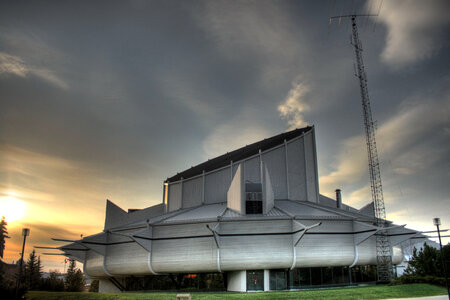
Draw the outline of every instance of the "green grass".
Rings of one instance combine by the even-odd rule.
[[[350,287],[327,289],[321,289],[297,291],[279,292],[232,293],[226,292],[213,293],[203,292],[197,292],[191,293],[193,300],[240,299],[252,300],[257,299],[358,299],[380,299],[445,295],[447,289],[427,284],[409,284],[405,285],[389,286],[384,285],[360,287]],[[48,292],[32,291],[27,293],[26,299],[31,300],[67,300],[132,300],[139,300],[143,299],[154,300],[176,299],[176,293],[155,292],[141,293],[103,294],[95,293]]]

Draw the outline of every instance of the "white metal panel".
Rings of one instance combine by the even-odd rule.
[[[197,224],[187,224],[177,225],[153,226],[153,238],[181,237],[185,237],[203,235],[207,237],[178,239],[156,240],[153,241],[152,266],[155,272],[212,272],[217,271],[217,248],[213,237],[211,233],[207,228],[205,223]],[[214,227],[217,223],[210,223],[209,226]]]
[[[210,227],[215,227],[216,223],[198,223],[196,224],[185,224],[171,225],[157,226],[153,226],[153,238],[159,239],[159,238],[182,237],[190,236],[205,235],[211,235],[211,232],[207,229],[206,225],[209,224]]]
[[[84,272],[91,277],[103,277],[108,275],[104,272],[103,265],[103,256],[91,250],[90,250],[86,252],[86,261],[84,267]]]
[[[326,235],[327,234],[313,235],[305,234],[299,243],[296,247],[296,252],[297,256],[296,263],[296,267],[309,267],[332,266],[343,266],[350,265],[354,259],[354,249],[353,238],[351,234],[346,235],[342,234]]]
[[[292,239],[291,235],[266,235],[262,236],[221,236],[221,267],[222,271],[261,269],[289,268],[292,263]]]
[[[265,164],[270,175],[270,179],[271,181],[275,199],[287,199],[286,170],[286,159],[285,146],[282,146],[268,152],[263,153],[262,157],[264,164]]]
[[[288,150],[288,169],[289,191],[289,195],[291,200],[306,200],[307,197],[306,192],[305,162],[304,157],[304,153],[303,138],[301,138],[290,142],[287,144]]]
[[[182,186],[181,188],[182,183],[178,181],[178,183],[169,184],[169,196],[168,207],[168,211],[172,211],[177,210],[181,208]]]
[[[266,233],[290,233],[292,228],[291,220],[274,220],[270,222],[258,221],[236,222],[222,222],[220,225],[220,233],[225,235],[221,235],[221,270],[226,271],[238,270],[285,268],[289,267],[292,261],[292,238],[290,234],[258,235],[228,236],[225,234]]]
[[[327,217],[337,217],[340,215],[321,209],[312,207],[304,204],[305,203],[292,201],[282,200],[278,200],[280,201],[276,201],[276,206],[285,211],[293,215],[299,216],[320,217],[324,216]]]
[[[370,264],[375,265],[377,264],[376,245],[376,239],[374,235],[356,247],[358,247],[358,260],[357,265],[366,265]]]
[[[273,220],[269,222],[265,221],[247,221],[225,222],[220,223],[220,234],[232,234],[255,233],[270,233],[287,232],[291,232],[292,227],[291,220]]]
[[[141,275],[150,274],[147,262],[149,253],[137,243],[129,243],[125,244],[121,244],[111,245],[107,246],[107,254],[105,263],[107,268],[108,272],[114,275]]]
[[[268,171],[268,170],[264,163],[263,171],[264,170],[263,190],[263,202],[264,200],[263,209],[263,213],[266,214],[272,210],[274,206],[274,193],[271,178]]]
[[[227,201],[227,192],[231,182],[230,168],[224,168],[219,171],[208,173],[205,177],[205,203],[218,203]]]
[[[122,225],[127,223],[128,219],[128,217],[127,212],[109,200],[107,200],[106,207],[106,213],[105,220],[104,229],[108,229]]]
[[[232,177],[231,175],[232,179],[234,177],[239,166],[240,165],[242,164],[240,162],[239,164],[233,163],[232,170]]]
[[[201,177],[196,177],[196,178],[183,181],[183,187],[182,191],[183,195],[182,199],[183,199],[182,207],[185,208],[201,205],[202,197],[203,182],[203,178]]]
[[[244,172],[244,177],[245,175],[244,181],[250,181],[256,183],[261,183],[260,169],[261,169],[259,156],[257,156],[245,161]]]
[[[216,204],[207,204],[188,210],[184,212],[168,218],[161,222],[163,224],[174,222],[178,222],[187,221],[187,222],[198,221],[206,219],[215,219],[225,211],[226,207],[226,203],[218,203]]]
[[[304,235],[299,243],[296,247],[296,267],[308,267],[331,266],[343,266],[350,265],[354,259],[354,248],[353,235],[350,234],[353,230],[352,221],[322,221],[321,225],[310,230]],[[309,226],[313,223],[317,223],[317,221],[305,220],[298,220],[304,225]],[[342,233],[349,233],[349,234],[326,234],[331,232]]]
[[[308,192],[307,200],[312,202],[317,203],[318,199],[316,181],[317,176],[316,175],[316,165],[315,167],[316,160],[314,154],[314,150],[313,135],[309,132],[304,136],[305,148],[306,169],[307,181],[307,194]]]
[[[157,272],[214,272],[218,271],[217,264],[217,249],[213,236],[209,237],[177,240],[157,240],[153,242],[152,268]]]
[[[240,164],[234,177],[229,189],[227,193],[227,207],[241,214],[245,214],[245,205],[244,200],[245,198],[243,171],[242,165]]]
[[[144,209],[128,213],[128,222],[134,222],[148,219],[157,216],[164,214],[164,208],[165,210],[164,204],[161,203]]]

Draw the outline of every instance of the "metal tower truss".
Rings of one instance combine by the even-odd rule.
[[[352,24],[352,32],[351,43],[354,48],[356,57],[356,69],[355,71],[360,83],[360,89],[367,147],[372,198],[374,207],[374,212],[378,227],[386,227],[386,217],[382,185],[379,162],[377,151],[375,133],[375,125],[373,121],[367,85],[367,79],[364,67],[362,52],[362,46],[357,29],[356,18],[361,16],[368,17],[377,15],[343,15],[330,18],[330,24],[332,19],[351,18]],[[377,268],[378,278],[378,282],[389,282],[392,277],[392,257],[390,241],[386,230],[381,230],[376,235]]]
[[[355,50],[356,60],[357,65],[356,70],[356,75],[359,79],[364,123],[365,127],[366,141],[368,153],[369,171],[370,177],[372,198],[374,207],[375,216],[379,227],[385,227],[386,223],[386,217],[382,185],[379,162],[377,151],[375,133],[375,128],[372,116],[367,84],[367,79],[364,67],[362,52],[362,46],[358,34],[356,22],[356,16],[351,16],[352,24],[352,44]],[[378,281],[383,282],[388,282],[391,280],[392,266],[392,259],[390,242],[386,230],[381,230],[376,236],[377,263]]]

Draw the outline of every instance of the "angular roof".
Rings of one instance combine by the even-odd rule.
[[[304,128],[297,129],[274,136],[246,146],[207,161],[168,178],[167,181],[172,182],[180,180],[182,178],[186,179],[198,175],[202,174],[203,171],[207,172],[229,165],[231,161],[236,162],[259,153],[259,150],[264,151],[274,147],[283,143],[284,140],[288,141],[297,137],[311,130],[314,127],[308,126]]]

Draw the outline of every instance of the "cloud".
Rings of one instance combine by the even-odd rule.
[[[207,37],[215,47],[220,55],[229,62],[247,66],[254,69],[260,89],[271,90],[276,84],[283,83],[285,75],[290,74],[293,65],[298,63],[306,49],[304,35],[292,26],[295,22],[287,7],[270,1],[222,1],[205,1],[203,6],[194,15],[199,25],[205,32]],[[255,64],[248,63],[253,61]]]
[[[270,131],[266,129],[260,124],[248,122],[244,119],[238,119],[231,122],[223,124],[214,129],[210,135],[203,141],[203,149],[209,159],[224,154],[228,151],[231,151],[245,146],[263,139],[272,135]]]
[[[26,260],[28,258],[28,254],[34,249],[34,246],[58,247],[68,243],[54,241],[50,238],[79,239],[82,233],[84,236],[96,233],[101,230],[101,226],[92,226],[88,224],[80,224],[76,226],[68,226],[65,224],[53,224],[45,222],[37,222],[23,221],[25,222],[13,223],[9,223],[7,227],[9,235],[12,238],[6,240],[6,246],[4,256],[4,260],[7,262],[17,261],[20,255],[22,243],[22,236],[21,234],[22,228],[30,228],[30,234],[26,242],[26,246],[24,258]],[[50,269],[58,269],[61,273],[64,266],[62,263],[63,257],[61,256],[46,255],[43,253],[61,253],[60,251],[48,249],[35,249],[38,256],[40,256],[44,271],[48,271]]]
[[[397,183],[403,185],[407,178],[415,177],[422,178],[422,174],[435,174],[439,179],[442,175],[437,174],[442,166],[446,164],[446,160],[450,153],[450,145],[446,131],[450,123],[450,97],[447,93],[443,98],[429,99],[420,96],[406,100],[401,104],[396,113],[381,126],[377,132],[377,143],[384,185],[392,189],[398,189]],[[320,177],[321,190],[326,194],[332,191],[337,187],[342,187],[351,204],[360,204],[366,198],[367,203],[371,198],[369,186],[367,186],[368,176],[367,150],[364,135],[349,137],[341,143],[336,158],[336,168],[327,174]],[[412,195],[417,194],[416,186],[411,187],[407,186],[404,190],[409,190]]]
[[[68,89],[69,87],[68,83],[64,81],[64,80],[57,76],[56,72],[52,71],[48,69],[39,68],[35,68],[30,70],[31,74],[32,74],[46,81],[51,84],[64,90]]]
[[[306,95],[308,94],[309,90],[306,84],[298,82],[293,83],[292,87],[283,103],[278,106],[278,110],[281,117],[287,121],[289,125],[289,129],[292,129],[304,127],[308,125],[304,118],[303,114],[310,110],[310,106],[306,102]]]
[[[13,75],[18,76],[24,78],[33,75],[53,85],[62,89],[66,89],[70,86],[66,82],[57,76],[55,72],[45,68],[34,67],[27,64],[25,62],[22,58],[12,55],[6,53],[0,52],[0,75]]]
[[[24,62],[20,57],[1,52],[0,53],[0,75],[6,75],[10,74],[15,75],[20,77],[24,77],[26,76],[28,72],[28,68],[26,67]]]
[[[403,67],[409,64],[417,62],[433,56],[439,49],[443,45],[442,41],[449,43],[447,37],[449,33],[448,26],[450,23],[450,2],[446,0],[430,0],[426,1],[418,0],[411,1],[401,0],[395,1],[384,1],[380,14],[378,18],[387,28],[387,33],[386,44],[381,56],[382,60],[395,68]]]

